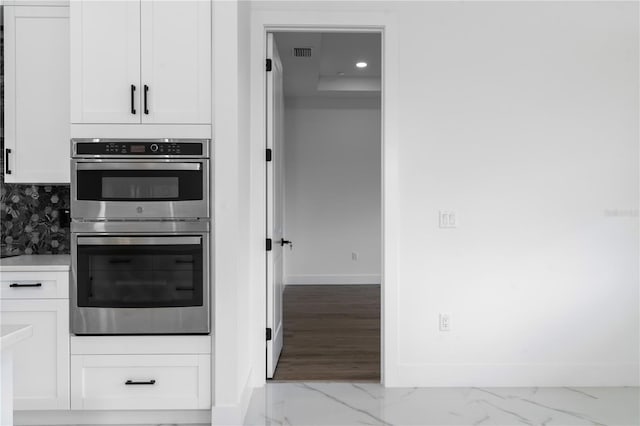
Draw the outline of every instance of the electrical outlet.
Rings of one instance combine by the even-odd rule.
[[[440,210],[439,213],[439,228],[446,229],[457,228],[457,219],[455,211],[444,211]]]
[[[451,330],[451,319],[449,314],[445,313],[440,313],[439,316],[439,330],[442,332],[447,332]]]
[[[358,261],[358,253],[356,252],[352,252],[351,257],[353,262],[354,261]]]

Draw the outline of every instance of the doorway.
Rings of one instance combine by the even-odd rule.
[[[307,380],[380,381],[381,359],[380,291],[382,258],[381,117],[382,46],[380,32],[286,32],[267,33],[267,174],[266,178],[267,280],[267,378],[278,380]]]

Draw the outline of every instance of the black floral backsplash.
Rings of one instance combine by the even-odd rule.
[[[60,226],[61,211],[69,208],[69,186],[29,185],[7,184],[2,183],[0,198],[0,214],[2,235],[1,248],[2,255],[31,254],[69,254],[69,228]]]
[[[0,218],[1,222],[0,251],[2,255],[31,254],[69,254],[69,228],[60,226],[61,211],[69,209],[70,195],[69,186],[33,185],[11,184],[4,183],[4,155],[0,155]],[[4,154],[4,139],[3,134],[4,124],[2,120],[4,116],[2,109],[4,102],[3,55],[3,36],[2,19],[0,19],[0,147]],[[0,5],[0,17],[2,17],[1,7]]]

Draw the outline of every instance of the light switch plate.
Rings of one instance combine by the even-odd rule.
[[[451,318],[450,314],[446,313],[440,313],[439,316],[439,330],[442,332],[447,332],[451,330]]]

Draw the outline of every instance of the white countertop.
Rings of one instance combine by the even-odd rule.
[[[0,260],[0,272],[42,271],[69,271],[70,267],[70,255],[21,255],[23,256],[8,257]]]
[[[0,328],[0,350],[4,350],[9,348],[15,344],[19,342],[32,336],[33,329],[31,325],[2,325]]]

